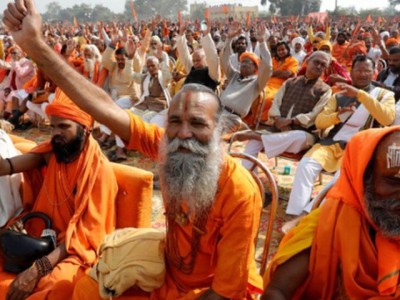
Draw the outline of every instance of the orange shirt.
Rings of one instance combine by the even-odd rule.
[[[182,297],[186,299],[197,299],[202,292],[211,287],[220,295],[233,299],[245,299],[249,296],[251,291],[262,291],[262,281],[257,272],[254,258],[255,252],[254,240],[258,229],[261,206],[261,197],[257,186],[249,172],[231,158],[227,156],[224,161],[219,180],[219,187],[213,207],[209,214],[204,235],[201,238],[200,246],[192,274],[188,275],[184,274],[172,264],[168,264],[166,280],[163,286],[152,294],[152,299],[178,299]],[[130,113],[131,121],[131,139],[127,147],[129,149],[135,149],[154,159],[158,157],[158,146],[164,134],[164,130],[156,126],[145,123],[138,117]],[[179,253],[184,254],[189,253],[193,227],[190,223],[185,226],[175,226],[178,242],[176,246]],[[165,257],[168,260],[168,252]]]

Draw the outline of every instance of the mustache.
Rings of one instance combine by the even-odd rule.
[[[61,144],[60,143],[66,144],[66,140],[61,136],[59,135],[55,135],[57,136],[53,136],[51,140],[52,144],[53,143]]]
[[[181,139],[176,137],[168,142],[167,147],[166,146],[167,153],[173,153],[177,152],[180,148],[184,148],[195,154],[202,156],[206,156],[209,152],[209,149],[207,144],[203,144],[198,141],[198,140],[194,138],[186,139]]]

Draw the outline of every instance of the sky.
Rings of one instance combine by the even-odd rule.
[[[36,0],[37,6],[41,12],[45,12],[47,4],[55,1],[61,3],[61,7],[70,7],[76,4],[86,3],[90,5],[101,4],[111,9],[116,12],[121,12],[124,10],[124,6],[125,0],[57,0]],[[358,9],[375,8],[379,7],[383,8],[389,6],[389,1],[387,0],[338,0],[338,6],[346,7],[353,6]],[[241,3],[245,5],[258,5],[260,2],[260,0],[248,0],[244,1],[234,0],[206,0],[207,3],[211,3],[215,5],[222,4],[237,3]],[[321,11],[330,10],[334,10],[335,0],[322,0]],[[9,0],[0,0],[0,13],[6,8],[6,5]],[[199,3],[205,0],[188,0],[190,4],[196,1]]]

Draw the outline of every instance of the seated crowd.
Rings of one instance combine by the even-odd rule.
[[[202,300],[235,299],[311,299],[400,299],[400,126],[400,38],[397,31],[388,25],[371,26],[346,20],[268,22],[257,18],[243,24],[238,21],[217,22],[207,18],[205,27],[198,22],[182,21],[176,23],[155,18],[149,22],[88,24],[74,27],[59,23],[43,24],[33,0],[16,0],[5,9],[0,50],[0,299],[97,299],[116,296],[122,299],[198,299]],[[257,237],[264,198],[251,172],[258,172],[248,163],[241,164],[226,153],[224,141],[232,134],[245,145],[244,153],[256,157],[262,152],[269,159],[289,153],[299,158],[286,211],[288,222],[283,239],[265,274],[259,274],[255,258]],[[130,239],[119,225],[117,200],[121,193],[117,162],[125,162],[129,150],[137,151],[155,161],[165,213],[166,229],[159,244],[151,243],[153,231],[147,227],[138,232],[139,243],[132,251],[109,257],[99,255],[109,247],[118,249],[117,239]],[[6,251],[8,229],[24,236],[51,237],[52,249],[15,272],[16,259]],[[336,182],[318,208],[311,198],[316,178],[323,170],[331,172]],[[50,139],[39,144],[19,137],[18,133],[33,126],[49,128]],[[43,221],[26,217],[39,212],[52,220],[43,231]],[[99,129],[95,140],[93,129]]]

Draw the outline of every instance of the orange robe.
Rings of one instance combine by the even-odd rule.
[[[213,207],[209,214],[205,229],[205,234],[201,236],[199,249],[192,273],[188,275],[184,274],[171,263],[170,254],[166,250],[167,274],[163,286],[149,295],[143,293],[139,295],[133,291],[128,291],[117,299],[155,299],[159,300],[196,299],[206,290],[212,287],[215,292],[230,299],[251,299],[254,292],[261,292],[263,282],[257,272],[254,258],[255,252],[254,240],[258,229],[261,206],[261,197],[257,186],[249,172],[231,158],[226,156],[219,180],[219,187]],[[158,146],[164,134],[162,129],[144,122],[136,116],[131,113],[131,138],[127,148],[136,149],[154,159],[158,157]],[[84,277],[75,288],[74,299],[100,299],[97,284],[88,277]],[[189,253],[193,227],[190,222],[185,226],[174,225],[177,240],[176,249],[182,255]],[[172,237],[167,234],[167,241]]]
[[[332,56],[336,59],[339,64],[345,68],[347,67],[348,63],[348,59],[344,58],[343,55],[345,51],[348,46],[348,42],[346,42],[342,45],[339,45],[337,42],[333,44],[332,49]]]
[[[276,77],[271,77],[268,82],[265,90],[266,92],[266,100],[261,119],[263,121],[268,121],[268,111],[272,104],[274,98],[276,94],[283,84],[287,79],[284,79]],[[299,66],[298,61],[294,57],[290,56],[285,58],[283,62],[281,62],[274,58],[273,61],[273,71],[289,71],[293,73],[293,78],[297,74]]]
[[[51,217],[52,227],[57,232],[57,244],[65,243],[68,256],[55,266],[52,272],[40,280],[34,292],[28,299],[71,299],[74,285],[77,280],[84,275],[86,270],[93,265],[97,257],[96,252],[99,245],[103,240],[106,234],[111,232],[115,227],[115,207],[114,203],[118,190],[117,184],[111,167],[95,140],[90,136],[88,141],[78,159],[69,164],[57,163],[55,156],[51,155],[47,166],[41,170],[35,170],[27,173],[25,179],[29,188],[24,189],[24,210],[29,211],[40,211]],[[14,278],[14,274],[3,272],[0,261],[0,299],[5,299],[9,286]],[[42,222],[31,221],[27,227],[28,232],[34,235],[40,235],[42,228]],[[47,153],[51,151],[51,144],[46,142],[33,149],[32,153]]]
[[[400,241],[385,238],[371,219],[365,205],[363,177],[367,167],[380,140],[386,135],[393,131],[400,131],[400,126],[381,129],[373,129],[364,131],[356,135],[347,145],[340,176],[336,184],[328,194],[327,199],[320,209],[317,226],[313,225],[313,217],[305,220],[308,224],[299,224],[302,229],[301,233],[297,227],[292,231],[304,236],[304,245],[309,244],[307,230],[314,235],[312,243],[309,266],[309,275],[303,286],[299,288],[293,299],[336,299],[344,293],[348,299],[400,299],[400,291],[399,273],[400,265]],[[371,240],[371,229],[376,230],[376,237]],[[296,236],[290,233],[289,237],[297,243]],[[289,246],[294,244],[285,239],[285,243]],[[285,252],[281,247],[276,256],[280,257],[280,251]],[[267,270],[266,279],[268,279],[270,270]],[[306,248],[299,247],[299,252]],[[274,260],[271,265],[276,268]],[[292,257],[297,253],[291,253]]]

